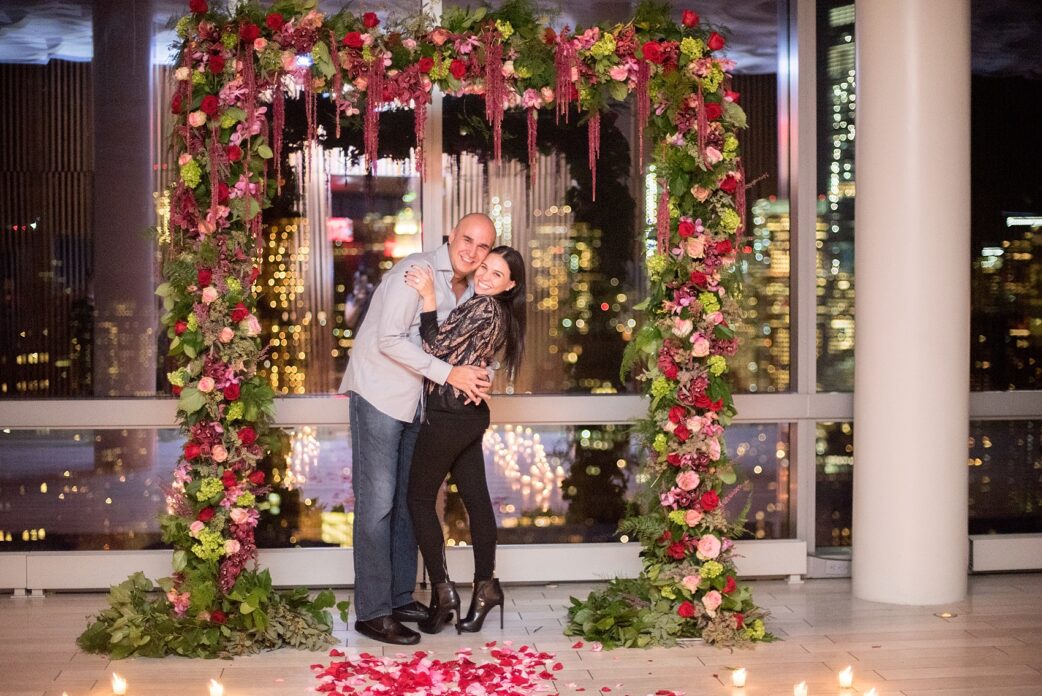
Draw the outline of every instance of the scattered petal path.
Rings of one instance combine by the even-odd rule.
[[[528,696],[532,694],[557,693],[555,672],[565,668],[553,653],[538,651],[527,645],[513,650],[510,640],[501,645],[494,641],[486,644],[481,652],[487,652],[489,659],[475,660],[470,648],[458,649],[451,660],[436,659],[430,652],[420,650],[410,654],[400,653],[394,657],[383,657],[364,652],[352,657],[337,649],[330,650],[331,663],[310,665],[320,684],[313,690],[331,696]],[[654,696],[684,696],[679,692],[660,690]],[[599,689],[600,693],[609,694],[623,685],[617,684],[615,689],[606,686]],[[589,648],[595,652],[600,646],[593,643]],[[572,648],[583,648],[579,641]]]

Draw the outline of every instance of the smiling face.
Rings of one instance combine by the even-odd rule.
[[[516,283],[512,280],[509,267],[505,259],[501,255],[497,254],[488,254],[475,271],[474,282],[475,293],[479,295],[497,295],[514,287]]]
[[[472,214],[463,217],[449,235],[448,247],[451,265],[456,276],[462,278],[473,273],[487,256],[495,241],[496,235],[495,227],[489,218],[480,214]]]

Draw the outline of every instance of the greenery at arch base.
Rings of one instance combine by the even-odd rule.
[[[688,9],[676,23],[668,6],[645,1],[629,22],[554,32],[525,0],[510,0],[499,9],[449,9],[438,24],[418,15],[397,22],[369,12],[323,15],[312,0],[236,3],[232,14],[210,8],[205,0],[192,0],[176,28],[182,43],[171,107],[179,178],[171,188],[170,235],[162,296],[172,355],[181,366],[167,376],[179,400],[177,417],[186,440],[162,522],[165,540],[174,547],[172,575],[157,586],[138,573],[111,591],[109,609],[99,614],[78,640],[83,649],[119,656],[175,654],[208,657],[242,654],[286,645],[318,649],[330,644],[332,595],[273,591],[267,571],[257,570],[254,533],[270,485],[259,465],[278,442],[271,425],[274,393],[257,369],[266,352],[256,311],[261,215],[282,182],[280,168],[286,92],[304,99],[310,139],[318,137],[314,116],[318,97],[333,99],[340,122],[361,121],[367,163],[376,161],[380,113],[388,107],[413,108],[417,166],[423,171],[423,126],[432,90],[483,96],[497,161],[500,156],[504,110],[526,109],[530,166],[534,166],[538,108],[554,109],[558,119],[584,119],[595,183],[601,110],[634,94],[642,160],[646,151],[661,189],[647,268],[651,286],[643,323],[628,349],[623,372],[636,369],[651,406],[640,428],[649,449],[640,471],[647,497],[645,510],[621,527],[642,543],[643,572],[637,579],[619,580],[584,601],[573,600],[566,632],[613,646],[663,645],[688,637],[731,647],[771,639],[747,588],[737,583],[731,538],[741,529],[723,510],[739,488],[722,444],[723,428],[734,415],[726,362],[735,353],[740,283],[734,267],[742,235],[745,185],[736,133],[746,126],[738,95],[729,89],[732,62],[718,55],[726,40]]]

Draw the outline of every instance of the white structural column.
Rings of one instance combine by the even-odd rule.
[[[969,411],[970,213],[970,0],[857,0],[856,7],[857,91],[855,277],[857,282],[854,416],[853,591],[857,598],[899,604],[938,604],[958,600],[966,594],[968,562],[967,509],[967,442]]]

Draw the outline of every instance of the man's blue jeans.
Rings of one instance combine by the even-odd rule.
[[[355,507],[353,534],[355,581],[354,607],[357,619],[363,621],[391,614],[393,609],[411,603],[416,581],[418,552],[407,504],[408,478],[413,452],[420,427],[419,413],[410,424],[384,414],[354,392],[350,392],[349,404]]]

